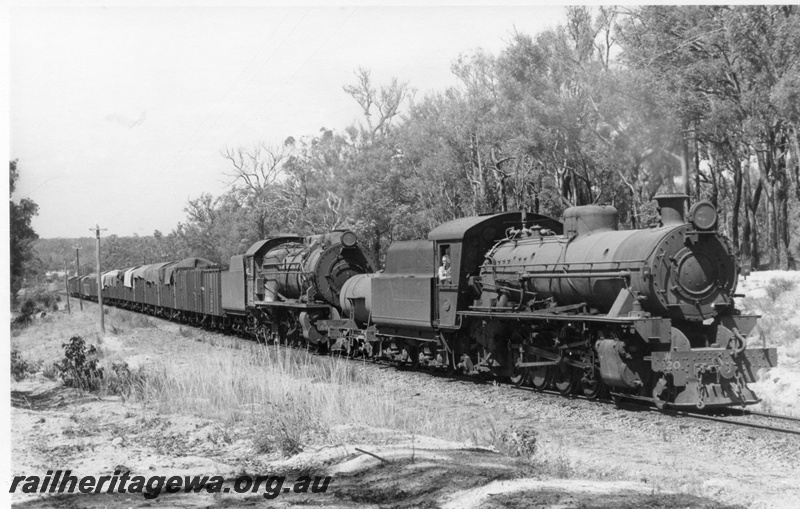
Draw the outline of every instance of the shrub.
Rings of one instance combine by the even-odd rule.
[[[19,351],[15,349],[12,349],[10,362],[11,366],[11,374],[15,381],[21,381],[29,375],[36,373],[42,369],[42,361],[37,361],[31,362],[24,359]]]
[[[23,358],[18,350],[12,348],[10,361],[11,369],[11,374],[15,381],[23,380],[27,375],[31,365]]]
[[[537,444],[538,434],[535,429],[526,427],[518,428],[513,425],[503,432],[494,442],[495,447],[501,452],[513,457],[521,457],[527,459],[533,458],[537,450]]]
[[[40,289],[26,295],[20,304],[19,309],[19,314],[12,320],[12,328],[21,328],[31,323],[35,315],[40,312],[58,311],[58,302],[61,300],[59,295]]]
[[[797,285],[797,281],[793,279],[781,278],[773,278],[767,283],[766,292],[770,300],[774,301],[781,295],[794,289]]]
[[[86,390],[98,390],[99,382],[103,376],[103,369],[98,367],[97,350],[93,345],[86,348],[85,341],[79,336],[73,336],[68,343],[61,344],[65,351],[65,356],[63,360],[54,364],[64,384],[70,387],[80,388]]]

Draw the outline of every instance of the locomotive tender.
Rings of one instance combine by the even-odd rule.
[[[255,243],[244,255],[233,256],[229,270],[181,267],[173,270],[199,276],[164,277],[171,264],[162,264],[133,279],[131,293],[120,292],[111,276],[102,296],[112,304],[253,335],[262,340],[309,344],[324,352],[335,351],[411,365],[510,379],[514,383],[596,398],[609,392],[617,402],[624,398],[651,400],[658,408],[743,406],[760,401],[747,384],[756,380],[757,370],[777,365],[775,348],[747,348],[747,336],[754,330],[758,316],[741,314],[733,304],[740,267],[729,242],[717,230],[717,212],[707,200],[696,203],[684,218],[685,195],[657,195],[660,223],[648,229],[619,230],[614,207],[591,205],[566,209],[563,222],[537,214],[503,213],[463,218],[442,224],[430,232],[427,240],[394,242],[387,251],[384,271],[376,272],[377,265],[349,230],[306,237],[283,235]],[[438,261],[447,256],[453,264],[448,277],[437,277]],[[91,287],[71,281],[71,291],[91,296]],[[186,309],[192,301],[202,305]]]

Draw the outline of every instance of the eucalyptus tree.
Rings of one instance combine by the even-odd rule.
[[[24,197],[16,201],[10,199],[9,217],[10,221],[9,239],[10,249],[10,273],[11,303],[15,302],[17,293],[22,286],[23,281],[30,264],[35,259],[35,252],[32,244],[39,238],[31,224],[32,218],[38,214],[38,206],[31,198]],[[11,198],[15,192],[19,173],[16,160],[11,160],[10,164],[9,181],[9,194]]]
[[[245,221],[251,225],[253,238],[264,238],[274,231],[285,216],[285,210],[287,203],[281,190],[285,174],[283,166],[291,156],[294,148],[293,140],[289,138],[281,145],[268,145],[260,142],[249,148],[240,147],[223,150],[223,156],[233,168],[226,173],[233,194],[237,195],[236,201],[247,207],[248,213]]]
[[[733,188],[732,232],[737,243],[739,203],[744,207],[744,226],[741,245],[744,257],[760,265],[758,213],[763,193],[770,262],[773,266],[786,265],[789,236],[787,217],[787,162],[794,160],[789,154],[796,149],[796,128],[785,108],[786,96],[780,93],[793,89],[800,67],[800,29],[797,6],[680,6],[649,6],[627,12],[620,25],[624,62],[647,78],[655,90],[661,91],[659,101],[673,111],[680,121],[685,165],[695,167],[695,196],[700,197],[704,181],[709,184],[711,199],[717,199],[721,168],[732,174]],[[701,156],[709,163],[709,176],[701,171]]]
[[[345,129],[345,137],[351,149],[350,156],[346,161],[344,174],[336,181],[335,197],[344,203],[347,211],[348,225],[368,244],[377,258],[394,238],[406,238],[401,226],[409,220],[410,206],[415,200],[406,183],[407,175],[406,168],[401,162],[401,152],[397,142],[396,128],[401,117],[401,110],[414,93],[408,84],[393,77],[386,85],[374,86],[369,69],[360,68],[356,70],[356,83],[344,86],[343,90],[359,104],[363,115],[362,119]]]

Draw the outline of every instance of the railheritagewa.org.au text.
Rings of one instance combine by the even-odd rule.
[[[109,494],[141,494],[147,499],[154,499],[163,493],[235,493],[239,494],[252,493],[261,493],[265,499],[273,499],[284,493],[325,493],[332,480],[331,476],[301,476],[289,481],[286,476],[256,476],[242,475],[229,482],[222,476],[154,476],[148,477],[115,471],[114,475],[102,476],[74,476],[71,470],[48,470],[46,475],[14,476],[10,488],[9,493],[44,494],[61,494],[65,493],[96,494],[104,493]]]

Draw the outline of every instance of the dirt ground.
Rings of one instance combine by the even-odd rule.
[[[15,494],[13,500],[18,507],[146,507],[156,506],[203,507],[213,506],[308,507],[584,507],[588,508],[681,507],[798,507],[800,467],[796,453],[800,440],[769,434],[717,428],[656,415],[627,412],[595,403],[554,398],[494,385],[479,385],[380,368],[387,383],[397,385],[396,400],[412,405],[431,405],[465,427],[478,415],[491,414],[498,429],[537,429],[539,444],[536,461],[512,456],[470,441],[452,441],[357,425],[335,425],[329,434],[308,443],[303,452],[287,458],[278,453],[257,453],[253,429],[198,416],[165,412],[116,396],[99,396],[69,389],[39,373],[11,385],[13,475],[43,475],[46,470],[69,469],[80,475],[110,475],[116,470],[134,475],[221,475],[229,488],[239,475],[331,475],[333,479],[326,494],[282,494],[271,501],[258,494],[163,493],[151,501],[138,494],[61,495]],[[195,337],[184,337],[177,325],[159,321],[156,328],[133,329],[95,339],[107,353],[134,366],[191,349],[214,355],[221,347]],[[19,344],[36,334],[14,338],[18,347],[33,358],[51,358],[59,349],[58,342]],[[74,323],[51,321],[43,334],[57,336],[56,332]]]
[[[149,507],[155,505],[190,507],[226,506],[299,507],[436,507],[459,508],[482,507],[571,507],[599,508],[656,506],[661,507],[731,507],[693,495],[664,493],[643,482],[587,479],[553,479],[547,469],[486,449],[425,437],[404,437],[391,430],[376,430],[353,427],[336,430],[340,437],[348,437],[356,442],[322,445],[288,459],[277,460],[253,454],[250,440],[241,436],[245,430],[224,429],[214,421],[180,415],[148,417],[116,397],[96,397],[40,379],[13,384],[12,398],[14,474],[42,473],[49,469],[69,469],[81,475],[110,475],[116,470],[134,475],[223,475],[230,494],[163,494],[151,501],[140,495],[14,495],[16,507]],[[327,494],[285,494],[268,501],[260,494],[236,494],[230,488],[238,475],[257,473],[263,475],[286,475],[290,480],[304,473],[334,477]],[[369,451],[382,459],[355,450]]]

